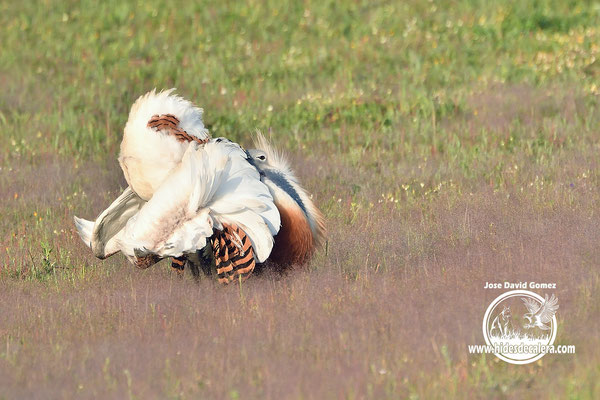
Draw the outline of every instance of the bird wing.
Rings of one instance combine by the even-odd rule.
[[[222,171],[221,184],[217,187],[212,196],[209,207],[213,216],[218,224],[234,225],[242,229],[249,238],[251,242],[257,262],[264,262],[270,254],[273,246],[273,237],[279,230],[281,223],[280,216],[267,186],[260,181],[260,174],[248,161],[246,152],[237,144],[221,139],[216,139],[205,145],[205,149],[210,155],[225,152],[228,156],[228,163]]]
[[[89,247],[92,248],[92,233],[94,226],[94,221],[90,221],[85,219],[74,216],[74,221],[77,232],[82,241]]]
[[[536,301],[530,298],[522,298],[522,300],[528,311],[528,313],[534,314],[539,310],[540,306]]]
[[[205,246],[207,237],[213,236],[213,228],[222,231],[225,225],[234,225],[240,228],[251,241],[257,261],[261,262],[269,256],[273,243],[273,235],[278,231],[280,223],[279,215],[267,187],[260,180],[259,172],[247,162],[246,154],[239,145],[222,139],[213,140],[201,147],[192,142],[184,155],[181,163],[169,176],[139,213],[128,222],[126,230],[126,247],[137,248],[164,257],[168,256],[175,257],[188,253],[192,253]]]
[[[194,142],[186,151],[181,162],[158,188],[152,197],[127,224],[126,229],[122,243],[129,253],[137,249],[164,257],[170,256],[176,257],[203,247],[206,243],[206,238],[212,235],[213,225],[207,210],[200,212],[203,193],[210,192],[211,181],[202,158],[202,150]]]
[[[553,294],[549,300],[546,294],[545,300],[541,306],[537,313],[539,317],[541,322],[545,324],[550,322],[554,316],[556,312],[559,307],[558,303],[558,299]]]
[[[131,217],[136,214],[145,202],[132,191],[128,186],[119,197],[105,210],[99,215],[95,221],[89,221],[82,218],[74,217],[75,225],[79,235],[86,245],[92,249],[95,256],[99,258],[103,259],[119,251],[116,241],[117,236],[123,229]]]

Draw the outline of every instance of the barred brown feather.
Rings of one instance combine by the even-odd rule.
[[[164,114],[162,115],[155,115],[148,121],[147,126],[157,131],[164,131],[173,136],[180,142],[188,142],[195,141],[201,144],[207,143],[208,139],[203,140],[194,136],[190,135],[184,130],[179,127],[179,121],[174,115],[170,114]]]
[[[229,283],[239,276],[245,279],[249,277],[255,268],[255,264],[254,253],[250,239],[243,230],[234,224],[223,224],[223,230],[215,233],[212,239],[212,244],[218,281],[225,284]]]
[[[178,275],[183,275],[184,270],[185,266],[186,259],[185,255],[180,257],[176,257],[172,258],[171,265],[172,269],[176,271]]]

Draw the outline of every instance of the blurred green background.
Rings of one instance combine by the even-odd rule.
[[[116,151],[130,104],[149,89],[177,87],[180,93],[205,109],[205,119],[213,135],[243,140],[256,129],[273,130],[277,139],[290,148],[305,147],[340,152],[358,160],[361,148],[369,145],[391,149],[399,156],[445,149],[448,141],[438,136],[441,119],[477,115],[477,105],[468,100],[479,89],[497,85],[525,84],[536,87],[565,88],[582,94],[583,110],[595,106],[598,92],[600,3],[544,0],[534,1],[305,1],[193,2],[181,1],[5,1],[0,4],[1,50],[0,55],[0,125],[3,151],[26,156],[45,151],[80,157],[101,157]],[[446,134],[461,136],[460,127],[446,129]],[[558,111],[548,110],[550,118]]]

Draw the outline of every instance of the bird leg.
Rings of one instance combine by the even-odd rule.
[[[186,258],[185,256],[181,256],[179,257],[173,257],[171,263],[171,268],[176,271],[177,275],[179,276],[183,276],[185,266]]]
[[[188,254],[178,257],[172,259],[171,267],[179,274],[182,275],[185,268],[189,268],[193,276],[197,280],[199,280],[201,270],[207,276],[212,275],[215,271],[215,263],[211,244],[207,243],[205,247],[193,253]]]

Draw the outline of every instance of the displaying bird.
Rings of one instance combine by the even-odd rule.
[[[528,323],[524,325],[524,329],[537,328],[544,330],[548,330],[552,329],[546,325],[551,322],[558,308],[558,300],[553,294],[550,300],[546,294],[545,299],[541,304],[530,298],[524,298],[522,299],[528,311],[523,317],[528,320]]]
[[[174,94],[174,89],[157,92],[153,90],[138,98],[132,106],[125,128],[118,159],[126,180],[133,192],[146,201],[150,199],[154,193],[176,166],[181,162],[182,158],[190,143],[206,143],[210,137],[204,126],[202,118],[203,110],[195,106],[190,102]]]
[[[238,276],[247,277],[253,270],[256,263],[264,262],[270,254],[273,246],[273,236],[278,232],[280,225],[280,216],[267,186],[260,181],[260,174],[248,160],[248,156],[240,146],[220,137],[203,144],[191,143],[184,153],[181,160],[147,202],[138,196],[129,188],[105,211],[94,222],[75,217],[76,228],[82,240],[92,248],[96,256],[104,258],[121,250],[136,267],[146,268],[163,258],[172,257],[179,261],[189,255],[194,255],[208,244],[214,251],[214,257],[219,281],[226,283]]]
[[[273,148],[263,135],[258,132],[255,142],[256,149],[247,150],[252,162],[261,174],[261,179],[268,187],[281,218],[281,228],[275,238],[275,243],[269,260],[282,269],[295,265],[301,265],[306,263],[319,245],[323,242],[326,232],[323,215],[314,204],[309,194],[301,186],[284,155]]]
[[[260,133],[255,140],[257,149],[245,151],[238,145],[224,138],[210,139],[202,121],[202,110],[186,100],[173,94],[173,89],[158,93],[154,90],[138,98],[132,107],[124,132],[119,161],[129,186],[94,222],[75,217],[75,225],[80,236],[98,258],[103,259],[120,251],[137,267],[146,268],[163,258],[172,257],[172,268],[181,273],[187,264],[197,277],[200,267],[206,273],[216,272],[220,282],[226,283],[238,276],[247,277],[257,264],[268,260],[279,269],[306,263],[325,236],[324,218],[296,178],[284,156],[275,150]]]

